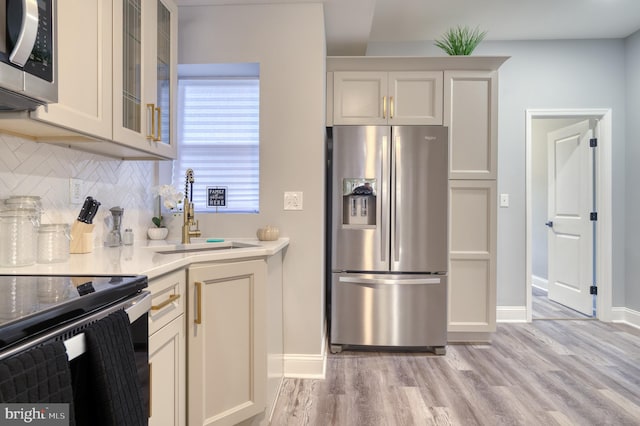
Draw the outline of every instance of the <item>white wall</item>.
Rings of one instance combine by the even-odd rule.
[[[179,7],[179,64],[259,62],[260,69],[260,215],[198,214],[201,229],[206,235],[225,236],[255,236],[256,229],[267,224],[278,226],[282,235],[290,238],[290,246],[285,256],[284,279],[284,337],[285,353],[292,359],[296,354],[316,356],[323,354],[324,320],[324,162],[325,47],[323,10],[320,4],[276,4],[264,5]],[[303,211],[283,211],[283,191],[303,191]],[[197,182],[198,171],[194,170]]]
[[[640,30],[625,41],[626,61],[627,118],[627,133],[626,170],[627,188],[626,201],[627,205],[626,230],[628,237],[626,241],[626,290],[625,295],[626,307],[636,311],[640,311],[640,238],[640,200],[640,192],[638,188],[638,182],[640,182],[640,54]]]
[[[499,209],[498,216],[497,305],[502,306],[523,306],[525,301],[525,110],[533,108],[611,108],[613,121],[613,241],[613,306],[624,306],[625,300],[625,121],[626,114],[625,61],[625,42],[621,40],[570,40],[566,41],[485,41],[475,51],[473,55],[512,56],[499,70],[499,106],[498,193],[510,193],[511,207]],[[371,43],[366,55],[443,55],[430,41],[409,43]]]

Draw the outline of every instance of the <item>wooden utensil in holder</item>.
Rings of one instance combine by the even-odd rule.
[[[71,230],[70,253],[74,254],[85,253],[89,253],[93,251],[93,230],[96,225],[81,222],[76,220],[72,225]]]

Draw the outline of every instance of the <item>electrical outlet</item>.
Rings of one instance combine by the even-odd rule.
[[[303,210],[303,192],[284,192],[284,210]]]
[[[75,178],[70,178],[69,192],[70,204],[82,204],[84,200],[83,195],[83,180]]]

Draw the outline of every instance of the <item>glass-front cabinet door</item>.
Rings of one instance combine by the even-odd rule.
[[[177,78],[177,6],[170,0],[114,0],[114,22],[121,16],[120,26],[114,29],[114,52],[118,52],[117,46],[121,46],[122,55],[114,55],[114,140],[119,143],[135,147],[150,153],[150,157],[175,158],[176,154],[175,137]]]
[[[142,0],[123,0],[122,55],[122,88],[120,92],[122,107],[122,113],[120,117],[116,117],[116,122],[121,122],[122,127],[136,133],[142,133],[142,74],[142,50],[143,46],[142,33]],[[115,52],[119,51],[116,44]],[[119,97],[117,91],[115,97]]]
[[[177,100],[173,98],[172,87],[172,78],[176,70],[172,68],[171,54],[176,50],[172,48],[171,44],[172,38],[172,32],[171,23],[172,13],[161,0],[157,0],[157,45],[156,88],[157,92],[156,101],[156,117],[157,121],[156,138],[160,142],[164,144],[171,144],[172,138],[172,127],[171,112],[176,109],[170,106],[175,105]]]

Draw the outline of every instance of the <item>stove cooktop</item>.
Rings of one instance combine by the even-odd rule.
[[[100,276],[0,275],[0,350],[20,341],[76,319],[134,295],[147,287],[147,277],[130,275],[124,276]]]

